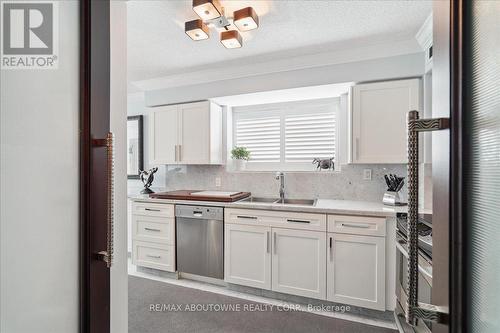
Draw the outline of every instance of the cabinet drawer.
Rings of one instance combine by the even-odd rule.
[[[386,219],[384,218],[369,217],[355,216],[333,215],[328,215],[328,232],[362,235],[381,236],[385,236],[386,232]]]
[[[133,239],[135,240],[151,242],[157,242],[169,245],[175,245],[175,218],[145,216],[139,215],[133,215],[132,222],[132,227]]]
[[[326,214],[296,213],[294,212],[278,211],[256,210],[248,209],[225,209],[225,223],[267,226],[294,229],[298,229],[318,231],[326,231]]]
[[[133,241],[133,264],[143,267],[147,267],[166,271],[175,272],[175,246],[162,244],[138,241]]]
[[[153,216],[160,217],[169,217],[174,218],[174,205],[168,204],[163,204],[143,202],[134,202],[132,208],[132,214],[137,215]]]

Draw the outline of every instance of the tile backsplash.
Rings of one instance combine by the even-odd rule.
[[[402,176],[407,177],[406,165],[390,165],[344,165],[340,172],[319,172],[305,173],[291,172],[285,173],[285,182],[286,196],[290,198],[317,198],[370,201],[380,202],[386,187],[383,174],[392,173]],[[168,191],[183,189],[218,190],[226,191],[251,191],[253,196],[274,197],[278,196],[279,184],[273,172],[227,172],[225,166],[190,165],[183,167],[182,171],[169,170],[164,166],[158,169],[152,189]],[[138,180],[129,180],[128,185],[129,195],[138,194],[142,187],[142,183]],[[363,180],[363,173],[365,169],[372,169],[372,180]],[[216,187],[216,178],[220,178],[221,186]]]

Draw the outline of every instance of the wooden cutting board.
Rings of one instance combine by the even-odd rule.
[[[234,196],[242,192],[234,192],[214,191],[201,191],[199,192],[193,192],[192,191],[191,196],[202,196],[225,197],[229,197]]]
[[[250,196],[252,194],[249,192],[226,192],[194,190],[177,190],[179,191],[174,191],[154,193],[150,194],[150,198],[162,199],[183,200],[202,201],[225,202],[234,202],[245,198]]]

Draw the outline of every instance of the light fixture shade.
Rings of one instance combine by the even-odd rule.
[[[241,36],[237,30],[228,30],[230,31],[225,31],[221,33],[220,38],[221,38],[221,42],[225,47],[229,49],[240,48],[242,47],[242,40]]]
[[[205,21],[215,19],[222,15],[222,8],[218,0],[193,0],[193,6],[192,4],[193,9],[200,18]]]
[[[258,28],[259,24],[259,20],[258,16],[255,11],[252,7],[248,7],[238,10],[233,13],[234,21],[234,25],[241,31],[247,31],[252,30]]]
[[[201,19],[197,19],[191,21],[185,22],[185,33],[192,39],[196,41],[208,39],[209,37],[209,29],[207,25],[205,25]]]

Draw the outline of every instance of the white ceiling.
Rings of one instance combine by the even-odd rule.
[[[257,1],[221,0],[222,5],[230,12],[248,6],[253,6],[260,18],[260,28],[250,32],[242,33],[244,48],[228,50],[221,45],[216,31],[212,30],[210,40],[194,42],[184,33],[184,22],[197,18],[191,7],[191,0],[159,1],[132,0],[127,2],[128,16],[128,76],[130,82],[149,79],[230,64],[259,62],[279,59],[285,57],[298,56],[380,43],[384,43],[414,38],[415,34],[431,11],[431,1],[423,0],[372,0],[354,1],[280,0],[276,1],[262,0]]]

